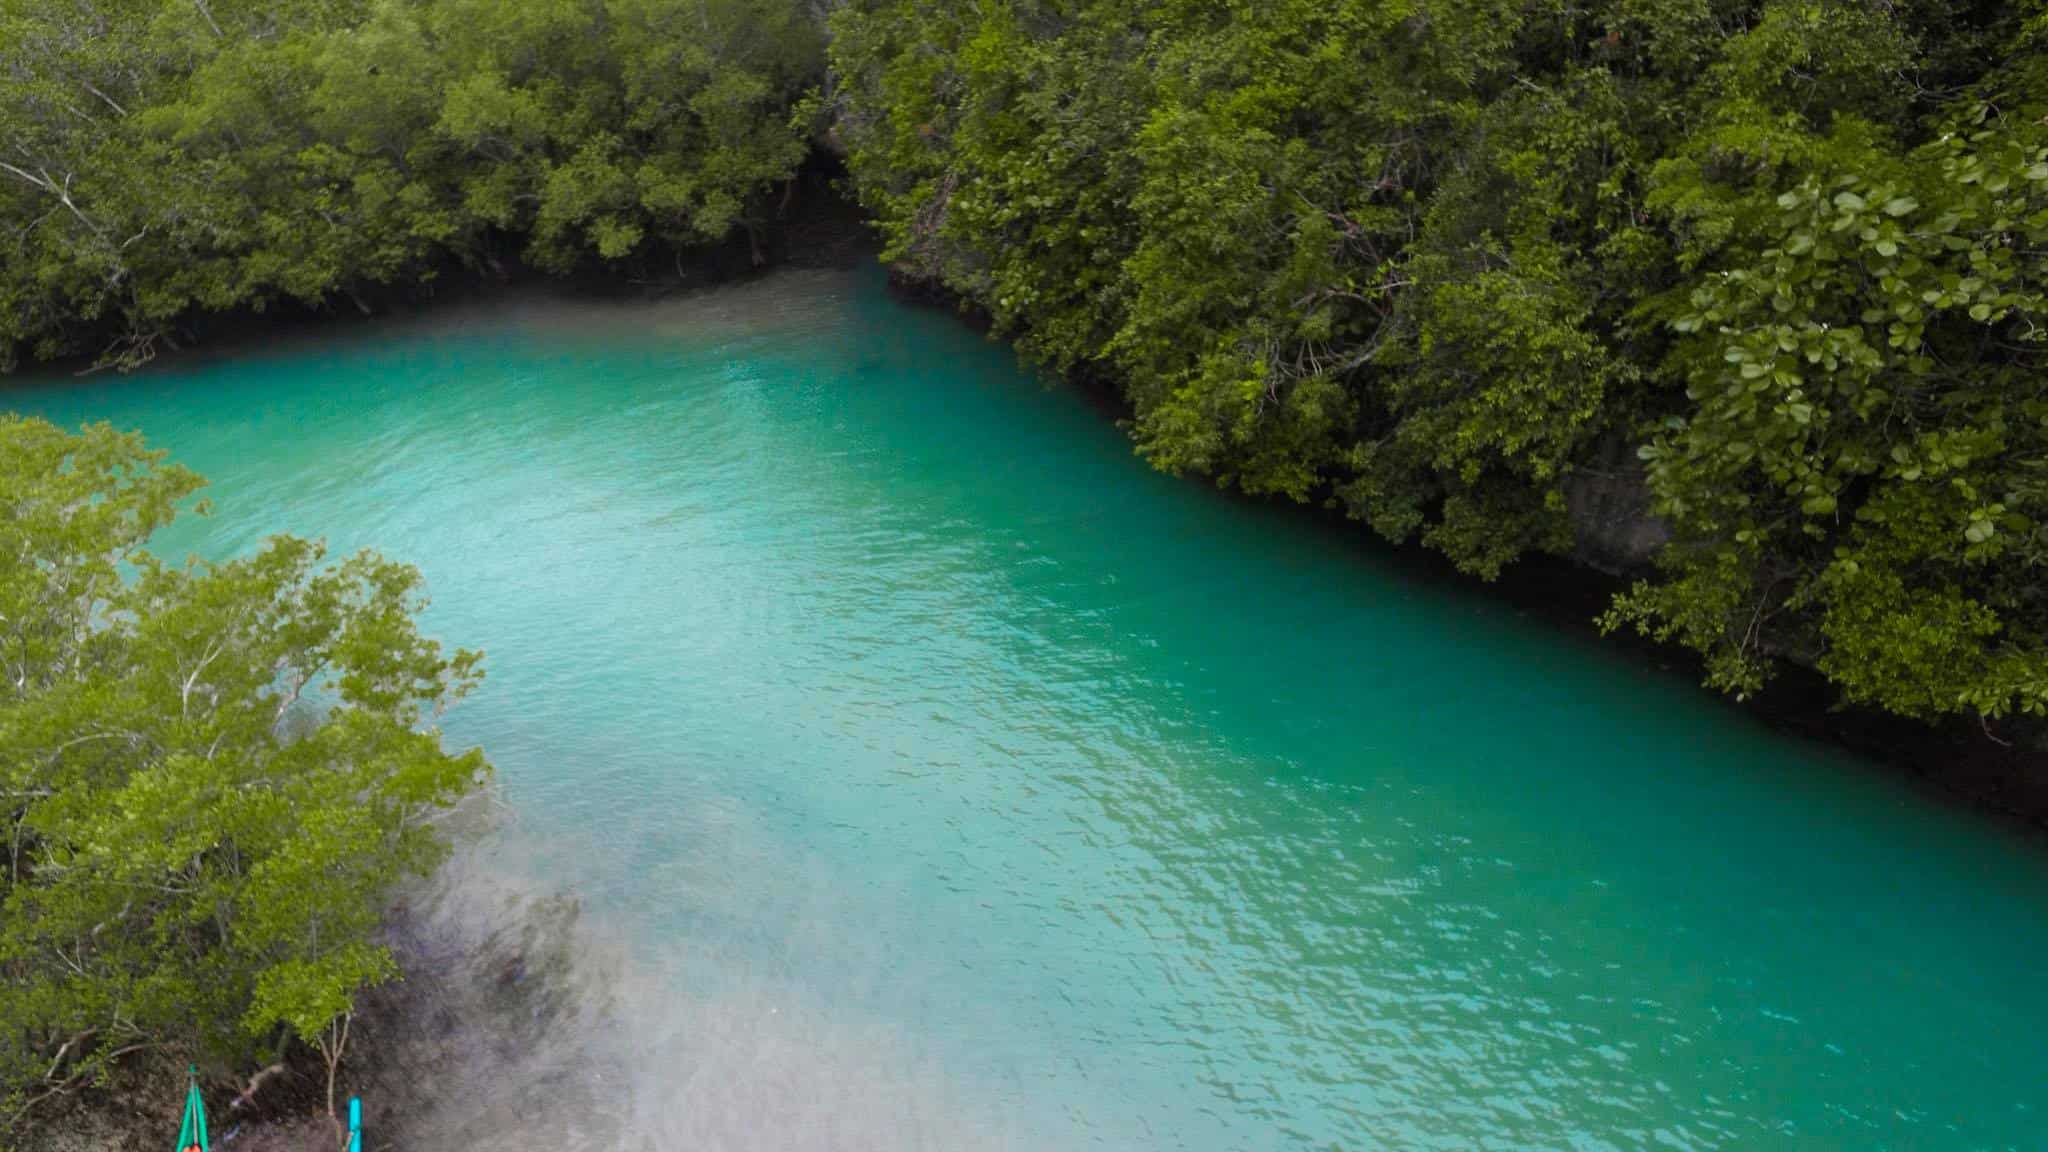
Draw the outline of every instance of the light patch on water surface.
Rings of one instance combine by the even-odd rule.
[[[370,1127],[393,1146],[435,1149],[521,1148],[566,1152],[633,1152],[675,1149],[734,1152],[798,1149],[1017,1150],[1047,1147],[1021,1138],[1015,1099],[950,1071],[901,1029],[786,974],[760,971],[745,955],[697,938],[629,944],[620,930],[535,874],[536,861],[520,852],[516,833],[465,849],[410,905],[398,932],[410,974],[406,984],[381,996],[372,1034],[352,1072],[369,1103]]]

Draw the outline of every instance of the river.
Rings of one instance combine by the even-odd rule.
[[[416,562],[431,583],[430,633],[488,651],[488,683],[445,721],[452,742],[483,745],[500,771],[517,868],[575,895],[635,964],[631,1082],[613,1086],[637,1142],[654,1147],[1329,1149],[2039,1148],[2048,1128],[2048,856],[2035,843],[1923,799],[1843,754],[1766,731],[1682,681],[1460,586],[1396,572],[1346,533],[1151,473],[1108,419],[947,315],[893,301],[877,272],[801,271],[652,304],[519,298],[188,361],[127,378],[31,383],[6,393],[22,411],[136,427],[209,478],[217,515],[179,524],[165,548],[232,555],[286,529]]]

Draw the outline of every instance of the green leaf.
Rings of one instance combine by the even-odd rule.
[[[331,564],[319,543],[279,536],[252,554],[224,563],[165,564],[141,550],[201,482],[105,426],[70,435],[38,421],[0,415],[0,574],[0,617],[9,622],[11,690],[0,701],[0,795],[29,859],[64,862],[7,880],[0,934],[0,1019],[28,1034],[69,1036],[118,1026],[120,1039],[248,1059],[278,1022],[306,1035],[349,1006],[356,991],[389,975],[389,957],[374,940],[397,885],[431,865],[442,846],[430,817],[476,787],[487,768],[478,753],[449,753],[421,722],[462,696],[479,678],[477,654],[445,651],[418,633],[419,573],[366,552]],[[0,1045],[0,1084],[42,1076],[47,1056]],[[66,744],[72,732],[120,731],[122,740]],[[8,775],[32,763],[38,776],[32,799]],[[326,707],[295,703],[319,695]]]

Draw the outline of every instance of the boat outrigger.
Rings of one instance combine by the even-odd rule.
[[[188,1090],[185,1103],[184,1113],[175,1148],[180,1152],[210,1152],[204,1104],[197,1080],[196,1066],[188,1066]]]

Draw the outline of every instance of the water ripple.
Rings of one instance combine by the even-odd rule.
[[[433,631],[489,650],[490,684],[448,727],[499,763],[534,873],[584,897],[629,944],[639,1042],[662,1058],[617,1064],[657,1146],[945,1148],[976,1144],[1224,1149],[2034,1147],[2048,1066],[2037,1036],[2048,1019],[2048,861],[1987,829],[1918,807],[1827,753],[1760,734],[1693,695],[1457,591],[1418,586],[1376,568],[1337,538],[1149,473],[1098,415],[949,321],[889,302],[874,275],[796,274],[662,304],[604,306],[537,300],[394,328],[384,339],[307,343],[112,385],[17,392],[25,408],[136,424],[213,478],[221,516],[183,528],[174,546],[234,552],[279,529],[320,533],[419,562],[434,589]]]

